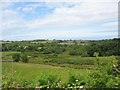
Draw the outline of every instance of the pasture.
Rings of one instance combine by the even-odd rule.
[[[91,70],[75,69],[66,67],[59,67],[47,65],[37,64],[33,64],[29,63],[29,64],[24,63],[8,62],[3,62],[2,65],[2,69],[3,81],[3,85],[7,80],[12,78],[14,80],[12,81],[11,82],[11,83],[15,81],[17,81],[17,83],[21,83],[21,80],[26,81],[32,82],[35,87],[39,80],[40,79],[44,77],[45,78],[51,76],[53,76],[58,79],[65,83],[68,83],[70,75],[71,74],[79,76],[81,76],[83,80],[86,80],[88,77],[89,73],[90,73],[93,71]],[[7,77],[7,79],[5,78],[3,77]]]

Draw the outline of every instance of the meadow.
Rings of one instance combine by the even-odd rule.
[[[33,87],[33,88],[39,84],[39,80],[41,80],[41,78],[46,79],[47,79],[47,77],[51,76],[53,77],[53,81],[55,77],[56,81],[59,81],[60,80],[65,83],[68,83],[70,75],[70,74],[74,74],[80,76],[85,76],[80,79],[86,80],[84,79],[86,78],[87,80],[88,76],[88,74],[92,71],[90,70],[81,70],[69,68],[58,67],[47,65],[36,64],[32,64],[18,63],[5,62],[3,63],[2,64],[3,69],[2,67],[3,78],[4,77],[10,77],[11,74],[13,76],[11,77],[12,79],[11,83],[8,83],[10,84],[17,80],[17,83],[20,84],[21,82],[21,80],[31,82],[34,84],[29,87]],[[3,85],[5,84],[8,79],[7,78],[4,82],[3,80]],[[9,86],[11,87],[13,86],[9,85],[8,86],[9,88]],[[20,87],[19,85],[18,87]]]
[[[108,88],[119,89],[120,87],[120,67],[119,69],[120,61],[118,47],[113,47],[117,45],[116,44],[114,40],[117,40],[115,39],[111,40],[95,41],[71,41],[73,40],[67,41],[59,41],[55,40],[51,41],[44,41],[46,40],[41,41],[37,40],[38,41],[17,41],[9,43],[3,43],[2,52],[2,60],[6,60],[2,62],[2,87],[3,89],[8,88],[71,88],[83,88],[87,89],[94,88],[103,88],[101,89]],[[7,62],[7,60],[13,60],[13,62]],[[108,47],[110,43],[114,44],[109,47]]]

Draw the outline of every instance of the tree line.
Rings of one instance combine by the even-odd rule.
[[[78,44],[78,42],[74,40],[74,44],[60,44],[60,43],[56,41],[57,42],[53,42],[47,43],[49,42],[43,43],[37,43],[39,44],[34,43],[30,43],[30,41],[22,42],[18,42],[6,43],[2,43],[2,46],[1,51],[13,51],[28,52],[32,52],[30,51],[34,52],[34,51],[39,53],[46,54],[60,54],[64,52],[69,52],[69,55],[75,56],[79,55],[77,56],[88,57],[93,57],[94,52],[98,52],[99,54],[99,56],[113,56],[111,55],[119,56],[120,54],[120,48],[119,50],[120,45],[119,43],[120,39],[119,38],[115,38],[115,39],[102,40],[98,41],[93,41],[95,42],[91,41],[87,42],[84,44],[82,43]]]

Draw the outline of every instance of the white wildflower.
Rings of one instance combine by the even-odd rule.
[[[75,81],[78,82],[78,80]]]
[[[40,86],[41,89],[43,86]]]
[[[81,88],[83,88],[83,86],[78,87]]]

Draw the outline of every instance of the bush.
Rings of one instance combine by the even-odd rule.
[[[28,63],[27,62],[29,61],[27,55],[26,54],[22,54],[21,57],[22,62]]]
[[[53,75],[51,75],[47,76],[49,75],[45,75],[41,76],[41,77],[38,81],[38,87],[47,88],[56,88],[54,87],[59,86],[58,83],[60,80],[58,77],[59,76]],[[59,82],[59,84],[60,84],[60,83]]]
[[[15,62],[19,62],[20,60],[20,54],[18,53],[14,53],[12,56],[13,61]]]
[[[78,55],[80,54],[76,51],[74,50],[72,51],[71,52],[70,50],[69,55],[74,55],[72,56]]]

